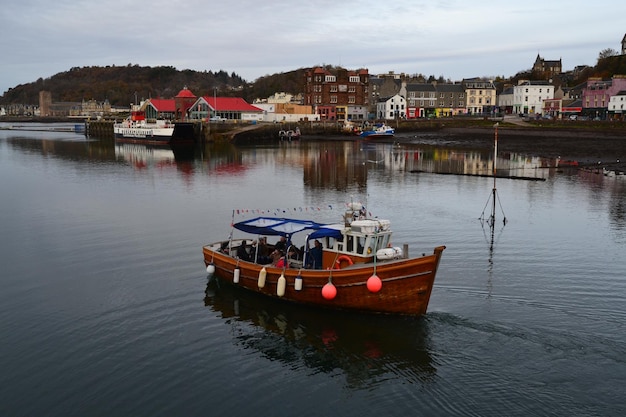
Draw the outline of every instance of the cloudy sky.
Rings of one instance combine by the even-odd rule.
[[[511,76],[532,66],[537,54],[548,60],[562,59],[564,69],[569,70],[578,65],[595,65],[599,52],[607,48],[621,51],[621,41],[625,33],[626,1],[596,2],[573,0],[535,1],[401,0],[379,1],[219,0],[134,0],[17,0],[4,2],[0,7],[0,94],[17,85],[47,78],[74,67],[136,64],[142,66],[166,65],[184,69],[234,72],[249,81],[267,75],[323,64],[338,65],[349,69],[368,68],[371,74],[390,72],[441,76],[455,80],[477,76]]]

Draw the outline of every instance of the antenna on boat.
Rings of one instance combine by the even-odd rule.
[[[481,215],[479,219],[482,225],[486,223],[489,225],[491,233],[491,248],[493,248],[494,238],[494,231],[496,219],[496,201],[499,203],[503,218],[503,228],[506,224],[507,220],[498,197],[496,184],[497,172],[497,157],[498,135],[498,129],[499,123],[494,124],[494,142],[493,165],[493,171],[492,175],[493,179],[493,185],[492,192],[489,197]],[[491,213],[487,219],[485,216],[485,212],[491,201]]]

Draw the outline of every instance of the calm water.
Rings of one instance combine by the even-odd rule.
[[[417,134],[411,143],[317,142],[259,147],[209,146],[191,159],[175,156],[171,151],[103,144],[73,133],[0,131],[0,286],[0,416],[360,416],[364,415],[525,416],[623,416],[626,412],[626,181],[591,173],[545,168],[555,162],[517,155],[500,155],[497,164],[511,175],[539,177],[544,181],[498,180],[496,223],[493,234],[478,221],[484,211],[490,215],[491,178],[428,173],[490,173],[490,154],[436,148],[436,143],[453,138]],[[365,202],[372,214],[393,220],[396,244],[408,243],[412,253],[429,252],[438,244],[447,245],[427,316],[417,319],[356,316],[295,308],[208,283],[200,246],[228,236],[233,209],[243,213],[261,210],[291,215],[308,214],[321,221],[337,221],[350,197]]]

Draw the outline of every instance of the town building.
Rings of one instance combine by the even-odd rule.
[[[469,79],[463,79],[461,83],[465,91],[466,98],[466,108],[468,114],[487,114],[495,112],[497,100],[497,93],[493,81],[476,78],[471,78]]]
[[[288,102],[279,102],[273,103],[263,100],[261,101],[254,101],[253,106],[263,110],[263,121],[268,122],[289,122],[312,121],[318,121],[320,115],[314,114],[312,107]]]
[[[246,102],[243,98],[237,97],[228,97],[204,96],[198,98],[194,104],[190,107],[188,112],[190,119],[215,119],[237,121],[263,121],[263,110]]]
[[[621,90],[616,94],[611,96],[610,98],[608,110],[610,117],[617,119],[622,119],[626,111],[626,90]]]
[[[609,80],[604,80],[600,78],[588,78],[587,84],[582,93],[583,114],[588,117],[604,119],[608,116],[608,111],[610,98],[616,95],[621,91],[626,89],[626,75],[615,75]]]
[[[407,95],[407,118],[411,119],[427,117],[436,117],[436,86],[432,83],[410,83],[406,85]]]
[[[520,80],[518,85],[513,87],[513,113],[529,115],[541,114],[544,100],[554,98],[554,86],[546,81],[536,81]]]
[[[377,103],[376,118],[379,119],[384,119],[391,120],[401,118],[403,119],[406,118],[406,101],[404,97],[398,94],[392,95],[394,96],[379,99]]]
[[[367,69],[351,70],[340,68],[329,68],[315,67],[305,71],[305,82],[304,105],[312,106],[315,113],[320,115],[321,120],[357,120],[365,117],[360,110],[363,106],[368,107],[370,103],[369,86],[369,75]]]
[[[514,106],[514,87],[510,86],[505,88],[497,97],[497,106],[500,112],[507,114],[512,114]]]
[[[540,73],[545,80],[549,80],[553,78],[562,72],[562,60],[545,60],[538,54],[532,68],[533,72]]]
[[[437,83],[435,86],[436,92],[436,113],[437,117],[446,117],[466,114],[468,113],[466,97],[466,90],[462,83],[448,84],[441,84]]]
[[[174,99],[148,99],[141,103],[139,110],[144,112],[146,119],[151,119],[176,120],[176,104]]]
[[[174,97],[175,109],[175,119],[180,120],[184,120],[189,118],[189,108],[196,102],[197,98],[186,86]]]

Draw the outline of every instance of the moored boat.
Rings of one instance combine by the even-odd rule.
[[[169,144],[174,132],[174,124],[166,120],[146,120],[143,112],[137,111],[133,111],[130,117],[120,123],[115,123],[113,127],[115,139],[121,142],[150,145],[159,144]]]
[[[395,133],[395,129],[389,126],[384,123],[377,123],[370,129],[366,130],[362,130],[358,135],[364,138],[389,137],[394,137]]]
[[[295,127],[297,128],[294,130],[280,130],[279,133],[279,139],[282,141],[288,141],[299,140],[301,135],[301,133],[299,127]]]
[[[232,224],[235,230],[252,235],[260,244],[247,246],[251,239],[239,238],[216,242],[203,247],[203,255],[208,274],[222,281],[270,297],[300,304],[351,311],[417,316],[426,313],[439,263],[445,246],[436,246],[432,254],[410,257],[407,244],[401,248],[391,246],[392,231],[388,220],[368,217],[364,208],[359,203],[351,203],[344,214],[343,222],[336,224],[325,224],[312,221],[271,217],[259,217]],[[263,236],[273,236],[282,238],[274,245],[267,245],[266,249],[272,253],[273,263],[261,253],[263,246]],[[300,233],[305,236],[305,245],[299,249],[291,239]]]

